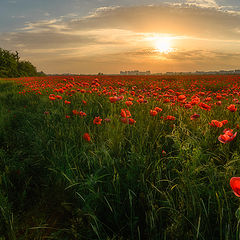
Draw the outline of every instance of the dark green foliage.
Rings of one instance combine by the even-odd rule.
[[[29,61],[20,61],[19,58],[18,52],[14,53],[11,52],[7,50],[0,48],[0,78],[22,77],[27,76],[42,76],[45,74],[42,72],[37,72],[36,67],[32,65]]]

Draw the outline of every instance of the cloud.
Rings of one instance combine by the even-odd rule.
[[[186,2],[191,5],[194,5],[202,7],[208,7],[219,8],[219,7],[215,0],[187,0]]]
[[[183,5],[176,6],[176,5],[159,5],[155,6],[146,6],[124,7],[111,8],[103,11],[98,11],[87,18],[83,18],[71,21],[68,25],[69,29],[90,29],[94,28],[103,29],[109,28],[122,29],[138,32],[144,32],[167,33],[177,35],[188,35],[196,37],[230,39],[240,39],[240,34],[236,30],[239,26],[240,19],[239,15],[226,12],[213,8],[204,8],[195,6]]]
[[[25,28],[20,29],[26,31],[33,31],[37,32],[57,30],[72,33],[79,31],[83,31],[97,29],[121,29],[141,33],[145,32],[166,33],[177,35],[186,35],[205,38],[236,39],[234,40],[240,39],[239,27],[240,17],[237,13],[233,13],[214,8],[208,8],[185,4],[177,5],[164,4],[160,5],[143,6],[121,7],[104,7],[100,8],[86,16],[78,19],[76,16],[60,17],[61,18],[31,23],[26,23]],[[189,0],[188,3],[195,3],[199,5],[215,6],[215,0]]]
[[[235,60],[240,60],[240,51],[238,52],[231,53],[227,52],[212,51],[208,50],[193,50],[189,51],[182,51],[172,52],[168,54],[163,55],[168,59],[180,61],[186,61],[184,62],[191,61],[200,61],[204,62],[209,61],[222,61],[222,62],[226,61],[226,63],[230,61],[228,60],[237,61]]]
[[[57,72],[61,71],[68,72],[86,72],[116,72],[116,69],[121,70],[129,66],[135,68],[155,69],[156,72],[163,67],[167,70],[181,71],[181,68],[205,67],[213,66],[216,62],[216,68],[233,67],[237,67],[237,62],[240,62],[240,57],[238,53],[231,53],[234,51],[229,49],[223,53],[215,48],[209,49],[203,44],[199,44],[200,39],[203,43],[211,40],[217,46],[222,47],[223,45],[218,45],[220,40],[233,49],[239,47],[240,31],[239,23],[240,21],[240,15],[235,13],[222,11],[216,4],[215,0],[188,0],[189,4],[173,5],[168,4],[145,6],[119,7],[119,6],[100,8],[84,17],[80,18],[73,14],[69,14],[55,19],[45,20],[34,22],[27,22],[23,28],[13,33],[1,33],[0,40],[2,47],[12,50],[18,50],[24,58],[28,59],[47,72]],[[174,52],[160,55],[152,48],[146,44],[146,36],[153,34],[167,34],[176,38],[176,42],[182,38],[182,42],[187,41],[184,39],[191,39],[192,45],[197,44],[191,49],[184,50],[181,48]]]
[[[85,35],[77,35],[73,36],[71,35],[48,31],[49,32],[22,32],[7,34],[5,34],[5,38],[0,38],[2,43],[15,45],[22,44],[27,49],[36,49],[40,48],[44,49],[59,48],[65,48],[66,46],[73,47],[79,46],[95,42],[97,41],[94,37]]]
[[[182,71],[191,71],[202,70],[206,71],[210,70],[231,69],[238,69],[239,67],[238,63],[240,60],[240,53],[225,53],[210,51],[199,50],[191,51],[181,51],[168,54],[160,54],[150,49],[142,49],[138,51],[129,51],[97,55],[93,58],[90,56],[85,56],[83,57],[77,56],[65,58],[64,56],[57,56],[53,59],[42,56],[45,60],[41,62],[41,69],[46,69],[51,67],[53,73],[63,72],[86,73],[96,73],[100,72],[109,73],[117,73],[121,70],[131,70],[138,69],[141,71],[151,70],[153,72]],[[60,67],[61,71],[58,71]]]
[[[19,16],[10,16],[13,18],[17,19],[26,18],[26,16],[21,15]]]

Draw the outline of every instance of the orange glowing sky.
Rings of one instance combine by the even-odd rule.
[[[119,1],[95,0],[91,1],[73,0],[68,1],[68,6],[61,0],[53,0],[58,7],[54,10],[54,6],[46,4],[45,9],[40,9],[40,6],[33,5],[28,11],[22,6],[21,12],[17,6],[18,2],[30,4],[29,0],[6,1],[12,5],[7,8],[10,13],[5,13],[4,24],[0,25],[0,47],[13,51],[17,50],[22,58],[29,60],[41,70],[47,73],[96,73],[100,72],[107,73],[117,73],[121,70],[138,70],[143,71],[150,70],[151,72],[211,70],[230,69],[240,69],[240,2],[236,0],[223,1],[209,0],[193,0],[164,2],[160,1]],[[29,16],[36,11],[35,18]],[[0,15],[4,17],[4,13],[0,11]],[[11,16],[14,11],[15,16]]]

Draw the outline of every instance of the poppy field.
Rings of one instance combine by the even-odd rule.
[[[240,186],[239,182],[240,170],[240,75],[138,76],[119,76],[53,76],[0,79],[0,239],[37,239],[57,239],[61,240],[84,239],[120,240],[131,239],[160,239],[172,240],[189,239],[238,240],[240,236],[240,213],[239,206]]]

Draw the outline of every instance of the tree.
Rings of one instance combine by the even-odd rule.
[[[36,67],[32,65],[29,61],[20,61],[18,64],[18,72],[20,76],[37,76],[37,72]]]
[[[20,61],[19,53],[17,51],[14,53],[11,52],[7,50],[0,48],[0,77],[14,77],[33,76],[42,76],[46,75],[42,72],[39,72],[38,74],[36,67],[33,65],[28,61]]]
[[[18,67],[17,56],[13,53],[11,53],[8,51],[0,48],[0,76],[3,77],[14,77],[18,76]]]

